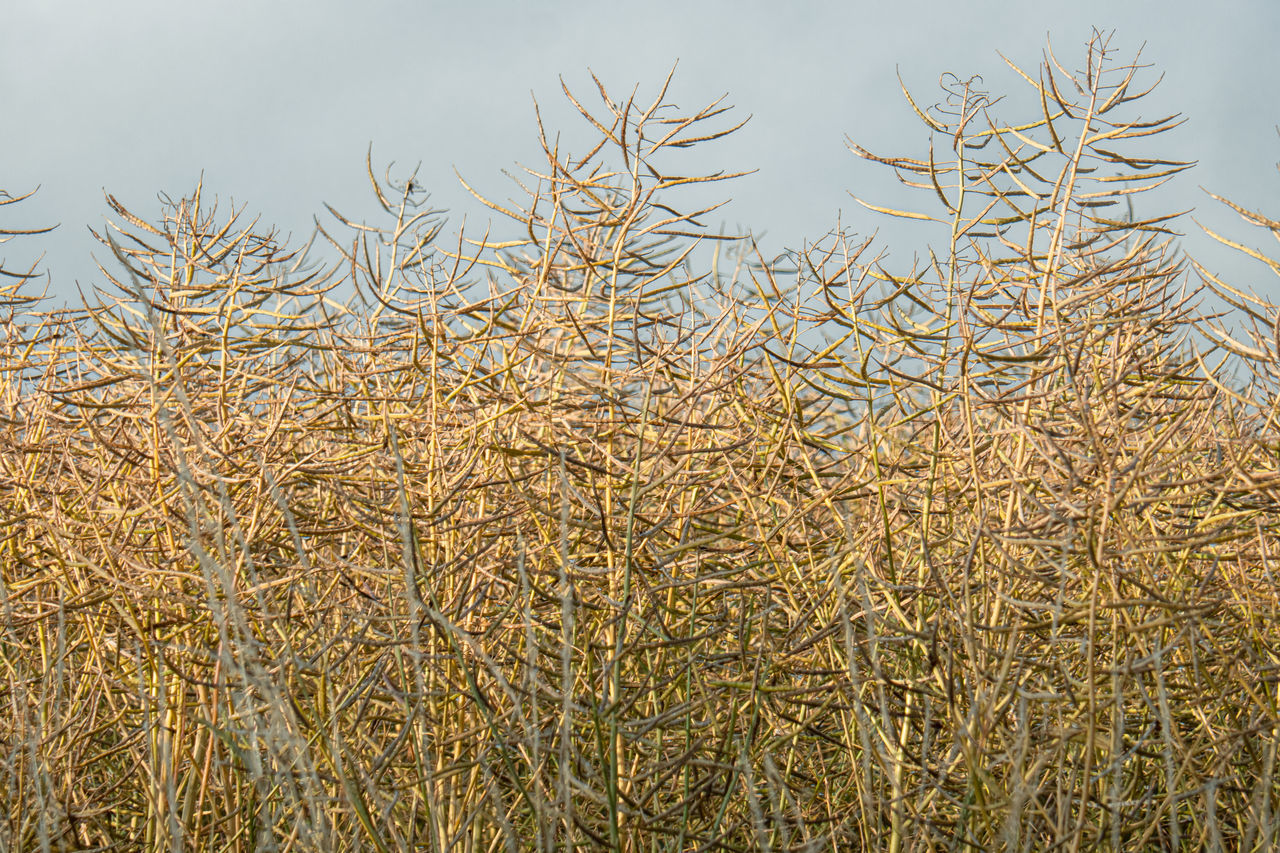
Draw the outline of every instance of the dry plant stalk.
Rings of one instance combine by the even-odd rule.
[[[573,157],[539,128],[547,163],[527,174],[524,203],[480,200],[521,229],[516,240],[461,236],[451,244],[414,181],[369,178],[390,224],[318,231],[342,260],[316,269],[235,212],[221,220],[200,189],[148,223],[111,198],[112,287],[78,312],[35,314],[20,273],[4,290],[0,455],[3,705],[0,727],[1,842],[9,849],[405,850],[1268,849],[1276,843],[1277,597],[1268,545],[1277,527],[1276,364],[1280,362],[1280,312],[1198,268],[1201,280],[1254,324],[1241,340],[1204,313],[1172,241],[1174,218],[1120,216],[1128,201],[1188,167],[1135,151],[1178,122],[1131,119],[1140,73],[1095,37],[1078,72],[1048,54],[1037,73],[1011,66],[1035,94],[1033,115],[1008,124],[973,81],[952,80],[939,107],[917,111],[933,139],[926,158],[876,157],[935,205],[933,214],[866,206],[930,224],[945,242],[908,271],[896,271],[843,231],[805,250],[793,278],[736,238],[698,275],[707,209],[680,211],[678,188],[734,176],[681,174],[671,156],[734,131],[719,102],[689,114],[667,105],[668,78],[653,101],[568,98],[599,135],[595,148]],[[1247,221],[1280,237],[1280,222],[1237,208]]]

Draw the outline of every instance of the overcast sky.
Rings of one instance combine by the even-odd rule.
[[[881,154],[921,154],[929,140],[899,92],[897,73],[924,104],[938,100],[940,74],[981,75],[993,93],[1025,88],[997,53],[1034,70],[1048,37],[1065,65],[1080,67],[1092,28],[1116,31],[1113,43],[1127,57],[1137,50],[1167,76],[1143,115],[1180,111],[1190,119],[1152,152],[1201,162],[1167,196],[1168,202],[1259,247],[1267,244],[1216,208],[1199,185],[1280,218],[1280,102],[1274,84],[1280,77],[1280,3],[1189,0],[1080,2],[764,2],[522,3],[301,0],[192,2],[5,0],[0,19],[0,188],[15,194],[42,186],[37,197],[0,217],[0,228],[61,223],[53,235],[0,247],[10,265],[42,250],[56,302],[75,298],[75,285],[100,281],[89,255],[104,256],[87,231],[107,217],[104,190],[146,217],[159,213],[157,194],[187,195],[203,171],[206,189],[304,242],[325,201],[359,219],[376,213],[364,174],[364,153],[372,142],[375,167],[422,165],[418,177],[455,224],[482,225],[490,215],[459,188],[454,170],[498,199],[517,194],[500,170],[538,161],[532,98],[537,97],[550,129],[581,134],[559,91],[561,75],[573,90],[591,95],[589,68],[619,96],[635,87],[649,96],[679,60],[669,100],[691,110],[725,94],[748,126],[713,155],[725,169],[759,169],[728,188],[723,223],[765,233],[764,246],[773,253],[822,237],[837,221],[866,234],[882,223],[851,200],[849,192],[874,200],[892,190],[891,177],[847,151],[845,135]],[[1264,268],[1213,255],[1243,284],[1280,299],[1280,288]],[[1206,239],[1191,232],[1186,244],[1196,252]],[[920,246],[893,245],[894,254],[909,256]]]

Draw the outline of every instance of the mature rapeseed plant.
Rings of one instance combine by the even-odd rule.
[[[855,153],[894,169],[927,207],[871,209],[927,224],[943,237],[911,270],[890,270],[867,244],[839,231],[801,253],[793,276],[755,255],[749,238],[726,238],[710,269],[699,269],[705,210],[681,210],[677,190],[734,176],[685,173],[677,155],[737,129],[719,103],[688,113],[667,104],[667,80],[652,101],[569,98],[599,136],[593,149],[567,153],[539,126],[546,164],[525,178],[523,202],[480,201],[519,227],[514,240],[471,234],[450,242],[416,184],[370,178],[388,225],[340,224],[316,234],[339,258],[318,266],[196,192],[148,223],[108,196],[116,222],[99,236],[117,259],[100,294],[78,311],[38,315],[19,274],[4,290],[0,373],[1,789],[8,791],[0,838],[9,849],[643,849],[1266,848],[1276,842],[1276,593],[1268,544],[1276,533],[1275,370],[1280,313],[1179,256],[1171,216],[1132,217],[1130,200],[1189,168],[1149,150],[1178,119],[1139,119],[1141,67],[1119,62],[1100,36],[1071,73],[1048,52],[1037,72],[1011,67],[1035,95],[1030,114],[1009,122],[974,81],[952,81],[937,107],[917,110],[931,143],[917,158]],[[1195,307],[1205,286],[1233,304],[1252,332],[1235,337]],[[1249,223],[1280,235],[1280,223],[1237,208]]]

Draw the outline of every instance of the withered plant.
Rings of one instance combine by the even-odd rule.
[[[220,219],[201,187],[148,223],[111,196],[102,289],[76,311],[37,314],[25,272],[4,290],[0,451],[1,690],[0,841],[10,849],[388,850],[1269,849],[1276,843],[1277,597],[1269,547],[1277,528],[1276,373],[1280,312],[1179,253],[1175,214],[1134,218],[1130,201],[1189,168],[1148,150],[1178,118],[1142,119],[1143,67],[1120,62],[1100,35],[1071,72],[1048,51],[1036,72],[1009,64],[1034,94],[1032,113],[1009,122],[975,81],[948,79],[942,104],[917,111],[931,142],[918,157],[859,156],[894,169],[923,207],[865,206],[931,228],[915,265],[898,269],[868,241],[840,230],[797,253],[793,272],[762,258],[750,239],[711,232],[714,207],[685,209],[681,189],[735,177],[682,172],[678,151],[737,130],[721,102],[690,113],[669,105],[667,79],[652,100],[567,97],[599,136],[586,152],[567,152],[538,124],[546,164],[525,172],[519,202],[476,198],[517,230],[513,239],[449,230],[414,179],[369,178],[387,224],[338,223],[315,234],[321,250],[291,249],[236,211]],[[1200,307],[1211,292],[1234,304],[1247,332]],[[1248,222],[1280,237],[1280,223],[1237,207]],[[1263,252],[1220,238],[1279,269]]]

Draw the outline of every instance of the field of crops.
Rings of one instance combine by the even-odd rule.
[[[0,741],[0,847],[16,850],[815,850],[1270,849],[1279,842],[1280,596],[1271,547],[1280,528],[1280,459],[1276,425],[1280,311],[1180,255],[1171,216],[1132,217],[1129,200],[1189,168],[1161,156],[1159,133],[1177,122],[1138,117],[1148,75],[1096,39],[1070,74],[1050,59],[1011,78],[1038,90],[1036,111],[1002,118],[975,83],[955,82],[933,109],[918,95],[922,153],[903,159],[853,148],[918,188],[914,210],[866,205],[931,230],[910,268],[889,268],[873,241],[838,232],[806,248],[791,271],[704,227],[709,211],[679,208],[680,188],[734,177],[682,171],[681,148],[713,145],[738,122],[717,105],[680,111],[658,90],[617,101],[605,89],[574,102],[600,136],[595,150],[562,152],[540,126],[546,155],[519,204],[478,199],[523,236],[453,238],[413,183],[369,177],[387,218],[379,228],[338,219],[306,254],[215,204],[203,187],[147,222],[113,198],[103,292],[75,311],[44,312],[23,269],[0,284]],[[1280,223],[1242,209],[1241,248]],[[1208,293],[1235,306],[1229,323],[1202,308]]]

